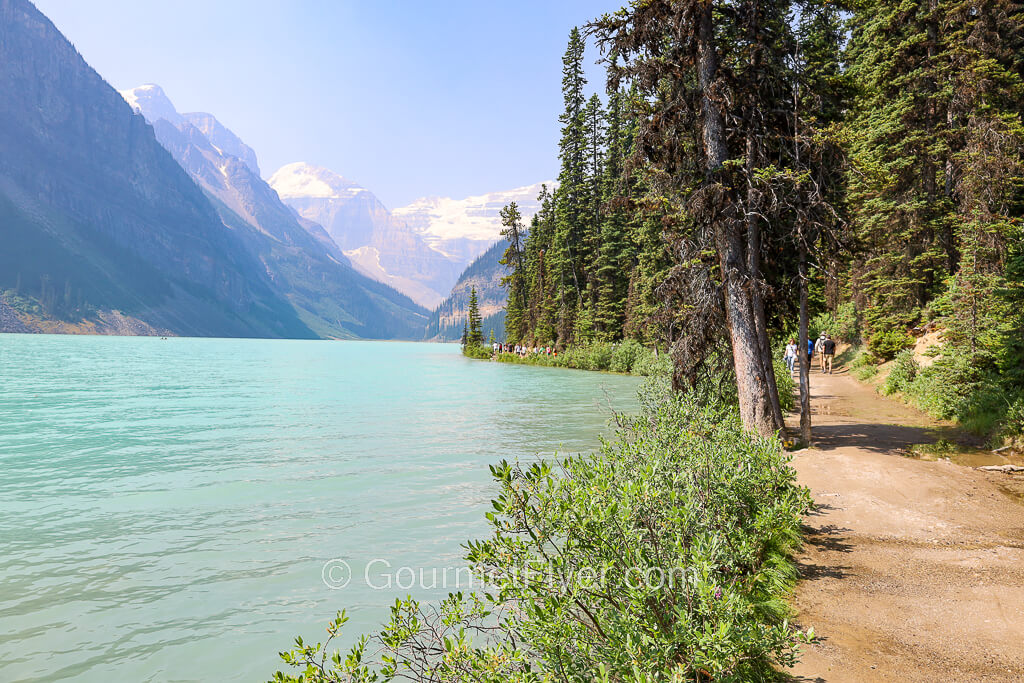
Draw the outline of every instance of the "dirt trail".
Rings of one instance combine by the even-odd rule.
[[[843,373],[827,376],[811,373],[815,448],[798,453],[793,460],[802,484],[810,487],[818,508],[806,521],[806,547],[798,562],[802,578],[794,602],[801,627],[813,626],[822,642],[806,648],[794,673],[799,681],[1024,681],[1024,503],[1024,476],[982,472],[946,461],[930,462],[903,457],[899,452],[909,444],[936,441],[935,423],[911,408],[881,396]]]

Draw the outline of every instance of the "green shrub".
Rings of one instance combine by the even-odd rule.
[[[654,350],[644,348],[634,363],[632,370],[632,374],[645,377],[668,376],[672,373],[672,364],[670,356],[666,353],[657,354]]]
[[[1024,435],[1024,395],[1011,403],[1002,421],[1002,433],[1004,436],[1013,437]]]
[[[472,681],[535,683],[542,681],[734,681],[775,680],[774,667],[792,665],[795,647],[808,638],[793,627],[786,599],[796,577],[791,557],[798,544],[802,515],[810,508],[810,496],[794,482],[796,477],[777,439],[753,436],[743,430],[734,408],[702,402],[698,392],[671,396],[661,380],[641,402],[645,412],[635,420],[626,419],[618,437],[595,454],[521,466],[503,462],[491,468],[499,492],[487,516],[492,529],[489,538],[467,544],[467,561],[488,584],[488,594],[454,594],[434,609],[410,599],[394,604],[390,621],[380,633],[360,640],[345,658],[327,650],[345,622],[343,613],[328,626],[327,644],[306,645],[298,638],[295,650],[281,654],[305,682],[393,680]],[[299,680],[279,672],[275,680]]]
[[[493,351],[491,347],[474,344],[467,344],[462,351],[464,356],[475,359],[489,359],[493,356]]]
[[[830,312],[825,312],[811,318],[808,325],[809,339],[817,339],[821,333],[827,333],[834,339],[851,343],[857,343],[859,339],[859,324],[856,308],[852,301],[839,305],[834,314]]]
[[[870,352],[864,349],[860,349],[853,358],[850,364],[851,369],[855,370],[866,367],[875,365],[877,361]]]
[[[796,400],[794,394],[796,386],[793,376],[790,372],[780,352],[773,355],[774,369],[780,402],[781,407],[784,412],[788,412],[794,409]]]
[[[884,360],[889,360],[893,358],[901,351],[908,348],[913,345],[913,338],[904,331],[894,330],[881,330],[872,334],[868,342],[868,348],[874,355]]]
[[[610,364],[610,370],[615,372],[626,373],[631,372],[635,364],[645,349],[639,342],[634,339],[628,339],[617,345],[613,352]]]
[[[858,379],[862,381],[866,381],[877,375],[879,370],[876,364],[877,361],[869,351],[862,349],[855,355],[850,363],[850,368],[853,375]]]
[[[831,333],[834,338],[853,344],[858,343],[860,338],[860,329],[858,315],[855,304],[851,301],[838,306],[834,318],[834,322]]]
[[[888,395],[907,391],[917,374],[919,367],[914,357],[913,352],[908,349],[900,352],[896,357],[891,371],[882,387],[882,393]]]
[[[964,355],[954,354],[940,357],[934,364],[919,371],[905,393],[912,404],[933,416],[942,419],[953,419],[961,417],[969,413],[968,401],[973,395],[977,401],[981,396],[975,396],[981,388],[982,375]]]
[[[867,365],[853,371],[854,376],[861,381],[868,381],[879,374],[879,367],[872,365]]]
[[[657,354],[634,340],[628,340],[617,345],[605,342],[595,342],[591,344],[571,346],[558,355],[528,354],[524,357],[508,353],[497,354],[498,362],[579,369],[583,370],[625,372],[640,376],[667,375],[671,370],[671,363],[668,354]],[[490,357],[489,349],[486,357]]]
[[[1008,401],[1004,387],[987,378],[977,385],[960,403],[956,418],[965,429],[977,435],[988,437],[993,441],[1000,441],[999,436],[1013,436],[1012,425],[1006,422],[1013,402]]]
[[[585,369],[597,371],[606,371],[610,369],[614,351],[612,344],[605,342],[596,342],[584,348]]]

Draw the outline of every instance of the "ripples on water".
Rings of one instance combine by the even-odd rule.
[[[414,567],[460,566],[461,541],[484,534],[483,512],[491,494],[487,463],[545,452],[591,450],[610,417],[609,401],[618,410],[634,410],[637,381],[629,377],[466,361],[454,345],[260,340],[222,340],[0,335],[0,681],[265,680],[283,664],[276,655],[298,634],[321,639],[324,621],[341,608],[350,609],[352,635],[381,622],[398,591],[374,591],[362,584],[362,567],[375,557]],[[345,558],[357,576],[345,590],[331,591],[321,582],[322,565],[330,558]]]

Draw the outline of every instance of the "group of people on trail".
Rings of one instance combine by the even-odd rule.
[[[808,340],[807,356],[809,365],[813,364],[813,357],[816,352],[819,357],[820,370],[824,374],[832,374],[836,347],[836,343],[829,334],[822,332],[817,341]],[[794,372],[795,364],[798,357],[798,347],[795,339],[791,338],[785,349],[784,357],[790,373]]]
[[[492,342],[492,350],[495,355],[502,353],[513,353],[518,356],[523,357],[530,355],[546,355],[557,356],[558,352],[555,348],[550,346],[542,347],[535,346],[531,347],[517,344],[515,345],[496,342]]]

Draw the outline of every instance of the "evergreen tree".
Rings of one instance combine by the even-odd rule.
[[[627,241],[627,203],[624,172],[625,158],[625,134],[622,123],[622,92],[617,88],[610,91],[607,118],[607,145],[603,168],[594,167],[594,173],[601,172],[601,181],[594,191],[600,193],[602,210],[595,211],[595,218],[599,223],[600,229],[594,275],[597,292],[594,315],[594,323],[600,336],[607,341],[621,338],[624,322],[625,306],[630,274],[633,268],[631,248]]]
[[[527,276],[524,253],[524,233],[521,214],[516,203],[513,202],[502,208],[500,215],[503,228],[500,234],[508,241],[508,246],[499,262],[506,267],[507,273],[501,280],[501,284],[508,292],[505,323],[506,337],[516,342],[526,340],[528,330],[528,308],[526,282]]]
[[[546,256],[551,276],[556,280],[558,295],[558,318],[556,331],[559,343],[563,345],[571,341],[576,312],[586,284],[582,274],[583,260],[585,255],[584,230],[589,212],[586,164],[587,140],[584,87],[586,83],[582,63],[585,45],[579,29],[573,27],[563,62],[562,87],[564,110],[559,119],[562,125],[559,152],[561,167],[558,179],[559,186],[555,194],[555,221],[552,248]]]
[[[471,289],[468,310],[468,326],[467,343],[472,346],[479,346],[483,343],[482,320],[479,310],[478,299],[476,290],[474,285]]]
[[[766,217],[793,199],[777,187],[771,204],[764,186],[775,175],[789,148],[793,127],[782,103],[788,99],[787,62],[793,54],[788,2],[709,2],[702,0],[657,0],[635,4],[592,23],[600,41],[617,54],[623,63],[613,68],[613,79],[628,78],[638,90],[640,108],[639,146],[651,168],[652,202],[666,206],[673,233],[671,251],[677,263],[668,284],[679,298],[676,323],[681,327],[675,350],[677,384],[693,384],[715,359],[724,339],[728,341],[744,425],[767,435],[784,427],[773,374],[764,297],[768,290],[762,262],[781,240]]]
[[[946,318],[946,340],[967,355],[972,368],[994,372],[1010,312],[999,292],[1007,287],[1007,278],[1016,272],[1007,262],[1009,245],[1020,238],[1021,184],[1024,179],[1024,125],[1020,119],[1024,105],[1024,86],[1020,70],[1024,45],[1024,5],[1003,0],[980,2],[949,2],[944,8],[943,25],[949,29],[943,41],[951,62],[953,96],[950,105],[952,159],[949,164],[950,193],[956,208],[954,236],[959,265],[949,283],[949,309]]]
[[[851,71],[859,91],[849,128],[855,137],[851,150],[854,171],[850,174],[850,195],[856,231],[867,252],[855,265],[855,285],[864,294],[869,326],[876,329],[916,325],[926,304],[937,293],[945,276],[954,270],[958,259],[953,238],[953,208],[947,168],[951,159],[949,109],[952,96],[950,62],[940,35],[943,8],[949,2],[892,2],[877,0],[864,3],[854,15],[850,53]]]
[[[558,289],[559,281],[554,275],[550,264],[555,227],[554,198],[545,184],[538,198],[540,209],[533,217],[525,246],[525,260],[527,276],[528,324],[530,337],[545,345],[553,345],[555,341],[558,304]]]

